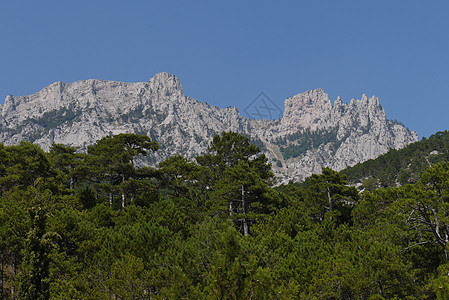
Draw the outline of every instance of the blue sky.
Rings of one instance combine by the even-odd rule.
[[[237,106],[241,112],[261,92],[265,92],[281,109],[285,98],[313,88],[323,88],[333,101],[340,95],[346,103],[365,94],[378,96],[387,113],[387,118],[399,120],[422,137],[449,128],[449,1],[362,1],[309,0],[305,1],[123,1],[108,0],[42,1],[1,1],[0,7],[0,97],[3,103],[5,95],[21,96],[34,93],[55,81],[71,82],[92,78],[133,82],[148,81],[151,76],[162,71],[173,73],[179,77],[188,96],[220,107]]]

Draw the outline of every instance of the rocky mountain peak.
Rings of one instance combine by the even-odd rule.
[[[15,110],[15,105],[16,105],[14,97],[11,95],[9,95],[5,97],[5,101],[3,106],[2,109],[2,114],[9,113],[10,113]]]
[[[324,165],[338,170],[378,156],[393,148],[399,149],[418,139],[416,133],[410,131],[403,125],[388,120],[378,98],[363,95],[361,100],[353,100],[347,105],[340,97],[332,104],[327,94],[321,89],[309,90],[286,99],[284,103],[285,111],[280,121],[258,120],[249,120],[241,116],[235,107],[224,109],[209,105],[184,95],[181,83],[177,77],[169,73],[164,72],[155,75],[147,82],[131,83],[93,79],[71,83],[57,82],[32,95],[17,97],[7,96],[4,104],[0,106],[0,141],[8,145],[16,144],[23,140],[37,143],[47,151],[53,142],[75,146],[82,150],[104,136],[128,132],[148,135],[159,143],[160,149],[150,157],[149,163],[154,165],[176,153],[192,158],[205,152],[213,136],[229,130],[244,134],[261,147],[273,165],[274,171],[281,182],[300,181],[313,173],[319,173]]]
[[[339,105],[343,104],[343,101],[341,97],[339,96],[338,96],[336,101],[334,103],[334,107],[337,103]]]
[[[281,122],[281,130],[286,134],[291,134],[298,131],[309,130],[314,131],[320,127],[323,120],[332,108],[332,105],[327,94],[321,89],[313,89],[296,95],[285,100],[284,105],[284,113]]]
[[[155,75],[150,79],[149,84],[149,89],[154,93],[163,97],[170,97],[173,95],[182,96],[184,95],[182,85],[179,80],[176,76],[167,72],[162,72]]]

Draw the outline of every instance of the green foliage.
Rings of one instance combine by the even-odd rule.
[[[192,161],[177,154],[160,163],[157,169],[135,165],[136,157],[156,150],[158,145],[148,137],[136,135],[109,136],[99,141],[85,153],[78,153],[71,147],[54,144],[47,154],[35,145],[26,142],[16,146],[0,146],[0,292],[2,298],[11,299],[321,299],[446,299],[449,294],[448,268],[449,205],[449,163],[437,161],[445,155],[444,145],[435,142],[422,153],[438,146],[439,154],[423,155],[433,166],[425,171],[414,174],[418,180],[397,188],[397,180],[389,188],[375,188],[389,180],[390,171],[380,170],[375,177],[365,176],[365,187],[370,190],[362,193],[349,185],[346,175],[327,168],[300,184],[289,184],[273,189],[274,177],[267,159],[248,138],[233,132],[225,132],[214,138],[207,153]],[[382,160],[394,170],[401,170],[401,151],[391,151],[396,160]],[[409,183],[408,170],[397,175],[398,182]],[[432,139],[445,139],[447,134],[439,134]],[[119,205],[124,198],[127,205]]]
[[[76,118],[81,115],[82,111],[74,111],[70,109],[64,107],[59,109],[44,113],[41,118],[35,120],[36,124],[37,124],[47,129],[48,128],[53,128],[58,126],[64,123],[73,121]]]
[[[24,135],[25,140],[32,142],[43,135],[48,133],[50,129],[55,128],[65,123],[70,123],[77,118],[82,114],[81,110],[73,110],[63,107],[58,109],[49,112],[45,112],[41,117],[37,118],[35,117],[26,119],[19,127],[13,129],[9,128],[5,129],[13,134],[17,134],[24,131],[24,128],[40,126],[41,129]]]
[[[331,169],[327,168],[323,168],[321,175],[312,175],[305,183],[307,187],[304,194],[304,200],[311,216],[315,220],[321,222],[326,218],[336,221],[338,223],[346,223],[351,221],[351,211],[357,202],[359,197],[358,192],[354,187],[348,187],[346,177]]]
[[[240,223],[244,235],[248,235],[250,222],[260,218],[262,215],[272,213],[276,206],[276,199],[270,194],[269,187],[273,184],[274,176],[271,170],[271,166],[264,154],[260,153],[260,149],[251,143],[248,137],[232,132],[224,132],[220,135],[216,135],[213,139],[209,148],[210,153],[196,158],[199,164],[208,169],[208,178],[207,183],[212,191],[210,201],[206,204],[211,207],[210,214],[215,215],[228,216]]]
[[[279,160],[276,161],[276,166],[280,168],[284,167],[283,166],[281,161]]]
[[[51,236],[46,231],[46,219],[45,212],[40,208],[30,208],[30,214],[31,226],[30,230],[27,234],[24,247],[24,254],[19,281],[18,295],[20,299],[50,299],[49,287],[50,285],[49,270],[49,252],[52,247],[52,243]]]
[[[53,185],[54,181],[51,179],[56,175],[45,153],[39,146],[26,142],[21,142],[19,145],[7,147],[1,146],[0,153],[2,160],[0,167],[2,170],[2,175],[0,178],[0,183],[1,191],[4,192],[12,189],[25,188],[29,186],[35,186],[39,185],[51,188],[56,188]]]
[[[148,136],[132,134],[120,134],[115,136],[107,136],[98,141],[95,145],[89,147],[88,150],[87,164],[82,167],[87,175],[93,177],[99,191],[108,195],[110,204],[112,207],[114,194],[121,194],[121,206],[125,207],[126,192],[133,193],[137,187],[132,180],[135,177],[144,175],[143,173],[137,174],[134,165],[134,159],[139,155],[147,155],[149,151],[156,151],[158,148],[158,144],[150,139]]]
[[[334,149],[338,149],[339,145],[346,139],[337,139],[338,126],[330,131],[321,130],[315,131],[306,130],[303,132],[299,132],[277,140],[277,144],[280,145],[280,150],[285,160],[291,158],[295,158],[303,154],[307,151],[311,149],[315,149],[322,145],[330,143],[334,143]]]

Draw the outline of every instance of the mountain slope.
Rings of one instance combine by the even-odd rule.
[[[421,175],[429,166],[449,160],[449,131],[439,132],[429,137],[428,139],[424,138],[419,142],[413,143],[402,149],[398,150],[392,149],[385,154],[378,157],[356,165],[343,170],[342,173],[346,175],[351,183],[356,184],[362,184],[366,188],[371,189],[379,187],[384,187],[402,185],[409,183],[414,183],[418,181]]]
[[[246,135],[259,145],[273,162],[274,170],[281,182],[302,180],[313,173],[319,173],[324,165],[338,170],[378,156],[392,148],[399,149],[417,140],[417,135],[400,124],[389,121],[386,117],[385,112],[376,97],[369,98],[364,95],[361,100],[352,100],[348,105],[337,99],[333,105],[323,90],[317,89],[296,95],[285,100],[283,117],[276,121],[247,119],[240,115],[236,107],[221,109],[185,96],[180,81],[174,75],[167,73],[158,73],[149,82],[129,83],[98,80],[88,80],[71,83],[57,82],[32,95],[20,97],[6,96],[5,104],[0,107],[0,142],[10,145],[25,140],[37,143],[47,150],[53,142],[73,145],[82,149],[104,136],[126,132],[145,134],[160,143],[160,149],[150,159],[150,163],[154,164],[176,153],[193,157],[205,151],[213,135],[226,131],[235,131]]]

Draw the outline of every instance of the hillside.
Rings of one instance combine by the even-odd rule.
[[[416,184],[361,193],[341,174],[326,167],[320,175],[312,175],[302,187],[298,183],[285,185],[282,190],[273,188],[273,175],[266,157],[244,136],[231,131],[215,137],[207,152],[194,162],[176,154],[162,162],[155,169],[134,165],[135,157],[159,151],[158,144],[145,135],[121,134],[99,140],[89,147],[87,153],[76,153],[74,148],[59,144],[53,145],[48,153],[26,141],[14,146],[0,146],[0,299],[382,299],[448,299],[449,237],[449,213],[447,199],[449,188],[449,162],[444,162],[427,169]]]
[[[423,138],[421,141],[413,143],[402,149],[398,150],[393,149],[375,159],[371,159],[365,162],[356,164],[355,166],[342,170],[341,173],[346,175],[351,183],[363,184],[364,187],[370,190],[374,188],[403,185],[409,183],[414,183],[418,181],[421,175],[428,167],[442,162],[449,161],[449,132],[445,131],[436,133],[428,138]]]

